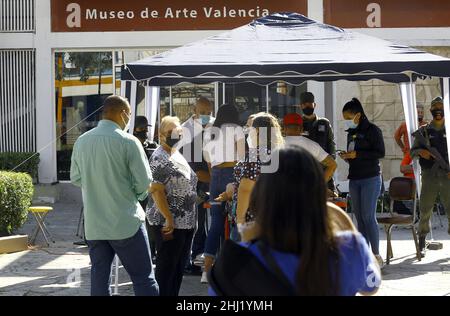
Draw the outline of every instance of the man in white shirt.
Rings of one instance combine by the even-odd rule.
[[[210,175],[208,165],[203,156],[204,140],[204,134],[207,129],[211,127],[214,122],[214,118],[212,114],[213,107],[210,101],[206,97],[201,97],[197,99],[194,109],[194,114],[182,124],[183,130],[183,137],[180,143],[180,150],[191,167],[198,177],[197,189],[197,193],[199,197],[197,205],[198,213],[198,223],[197,230],[194,237],[191,252],[191,258],[186,267],[185,272],[194,275],[202,273],[201,268],[193,264],[193,262],[200,259],[204,251],[204,247],[207,233],[206,220],[206,210],[203,206],[203,202],[208,199],[207,193],[209,190]]]
[[[303,120],[302,116],[296,113],[289,113],[283,118],[285,138],[286,145],[296,145],[306,150],[314,157],[324,166],[324,171],[325,179],[328,183],[337,167],[336,163],[332,156],[327,153],[319,144],[311,140],[306,137],[302,136],[303,132]]]

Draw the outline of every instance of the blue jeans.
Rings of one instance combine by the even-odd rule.
[[[358,180],[350,180],[349,187],[352,209],[356,217],[358,229],[371,247],[373,253],[377,255],[379,252],[379,232],[378,223],[376,217],[377,201],[380,194],[382,182],[380,175],[375,177]]]
[[[225,203],[211,204],[211,224],[209,232],[207,236],[205,247],[205,256],[215,257],[220,246],[220,242],[224,239],[225,217],[224,208],[225,210]],[[233,172],[234,168],[212,168],[210,187],[210,201],[215,201],[213,200],[226,190],[226,185],[233,182],[234,180]]]
[[[111,270],[115,254],[117,254],[122,264],[130,276],[136,296],[159,296],[159,288],[154,276],[154,272],[152,268],[151,251],[149,247],[148,238],[144,223],[142,224],[134,236],[121,240],[87,240],[92,267],[91,268],[91,296],[110,296]]]

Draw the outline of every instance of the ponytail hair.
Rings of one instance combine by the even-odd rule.
[[[344,106],[342,112],[348,112],[355,115],[359,113],[361,113],[361,119],[366,120],[367,120],[367,116],[366,116],[362,105],[360,101],[356,98],[352,98],[351,101],[347,102]]]

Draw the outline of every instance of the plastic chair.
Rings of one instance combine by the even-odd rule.
[[[40,231],[43,235],[48,247],[50,245],[49,238],[54,244],[55,242],[53,238],[45,223],[45,219],[49,212],[53,211],[53,207],[43,206],[33,206],[29,208],[29,210],[33,215],[36,221],[37,225],[32,235],[33,236],[30,241],[31,246],[32,244],[33,246]]]
[[[392,244],[391,243],[392,230],[394,226],[403,226],[411,229],[416,249],[416,255],[418,260],[421,261],[421,257],[420,252],[415,224],[416,220],[416,206],[417,202],[416,191],[416,187],[414,179],[403,177],[396,177],[391,180],[389,188],[390,204],[389,213],[380,214],[377,218],[379,223],[384,225],[387,236],[387,247],[386,264],[389,264],[393,256]],[[394,201],[409,201],[413,200],[413,211],[412,215],[397,214],[393,212]]]

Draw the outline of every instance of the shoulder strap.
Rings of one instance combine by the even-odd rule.
[[[284,296],[295,295],[292,286],[287,287],[272,273],[263,264],[250,250],[245,247],[239,245],[230,240],[226,240],[223,247],[222,251],[208,275],[208,280],[211,287],[217,295],[222,296]]]
[[[263,241],[260,240],[256,242],[256,245],[260,251],[267,264],[270,268],[279,281],[283,283],[283,285],[287,288],[292,289],[292,292],[295,293],[294,289],[291,283],[287,278],[284,273],[279,266],[275,259],[270,252],[270,251],[267,246]]]

